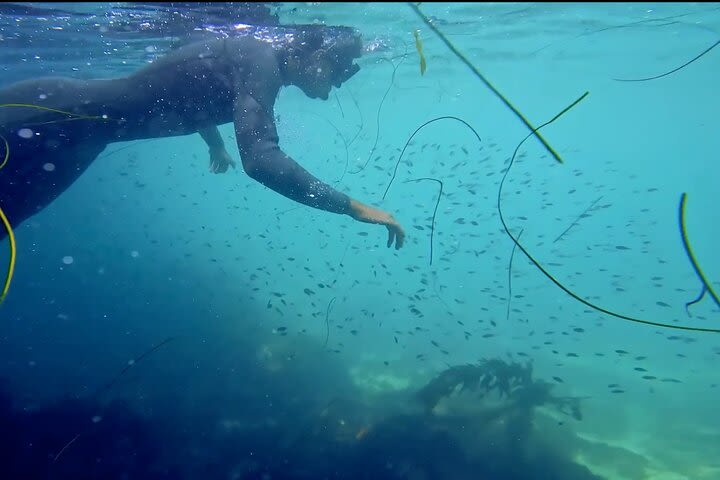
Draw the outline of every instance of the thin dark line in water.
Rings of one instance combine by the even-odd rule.
[[[295,210],[298,210],[306,207],[303,206],[297,206],[287,209],[274,213],[274,220],[269,221],[265,226],[264,225],[263,231],[268,231],[268,227],[271,225],[279,226],[280,225],[276,222],[280,219],[280,216]]]
[[[344,111],[342,107],[341,103],[337,94],[335,91],[334,96],[337,104],[340,109],[341,113],[341,117],[344,118]]]
[[[433,241],[435,225],[435,221],[436,215],[440,200],[442,196],[443,188],[443,183],[440,179],[425,177],[421,178],[408,180],[402,183],[425,181],[434,181],[440,184],[440,190],[438,196],[435,206],[432,218],[431,230],[430,247],[430,259],[429,264],[432,265],[433,257]]]
[[[570,296],[579,302],[595,310],[608,315],[631,322],[636,323],[666,328],[673,329],[711,333],[720,333],[720,329],[714,329],[667,324],[639,319],[616,313],[592,303],[584,299],[570,290],[562,284],[553,276],[537,261],[511,233],[506,223],[502,212],[500,199],[505,181],[514,163],[517,153],[522,145],[532,135],[532,131],[517,146],[511,158],[510,164],[504,174],[499,187],[497,198],[497,208],[501,222],[506,233],[534,265],[550,280],[558,287]],[[543,128],[553,122],[584,99],[589,94],[586,91],[581,97],[576,100],[549,121],[536,128],[538,129]]]
[[[511,253],[508,266],[508,297],[506,315],[506,323],[509,322],[510,310],[511,306],[512,290],[512,271],[513,261],[517,245],[518,244],[514,243]],[[517,239],[519,240],[524,230],[522,228],[518,234]]]
[[[142,353],[140,356],[128,362],[128,363],[113,379],[104,386],[95,391],[89,398],[96,398],[116,384],[119,379],[131,368],[137,365],[139,362],[171,341],[175,339],[175,337],[168,337],[157,345],[156,345]],[[56,463],[65,451],[81,436],[89,431],[93,427],[91,425],[77,434],[67,443],[64,446],[54,458],[52,463]]]
[[[328,304],[326,312],[325,322],[326,326],[326,335],[323,347],[324,348],[326,347],[329,339],[329,314],[332,306],[336,299],[336,297],[333,297]]]
[[[100,155],[97,159],[103,159],[113,155],[129,148],[138,146],[156,139],[144,139],[146,140],[134,141],[130,145],[126,145],[110,152]]]
[[[707,292],[707,289],[704,285],[700,293],[697,298],[692,301],[686,303],[685,306],[686,312],[688,316],[692,316],[689,311],[689,307],[695,304],[700,302],[704,297]]]
[[[334,287],[340,274],[342,273],[342,269],[345,265],[343,263],[347,252],[350,246],[350,243],[347,243],[343,254],[340,260],[338,267],[338,271],[330,287]]]
[[[432,272],[433,276],[433,290],[435,294],[435,295],[443,304],[447,309],[449,311],[451,310],[449,306],[445,301],[440,294],[437,289],[437,273],[434,271]]]
[[[661,78],[669,75],[678,71],[687,66],[691,64],[703,56],[708,53],[713,49],[720,44],[720,40],[717,40],[715,43],[702,52],[692,59],[680,66],[668,72],[658,75],[650,77],[645,78],[633,79],[621,79],[615,78],[612,80],[623,82],[639,82],[652,80]]]
[[[390,83],[387,88],[382,98],[376,114],[376,133],[374,143],[372,147],[364,165],[358,170],[354,172],[348,172],[351,174],[355,174],[359,173],[365,169],[370,161],[376,149],[379,138],[380,124],[380,115],[382,107],[389,93],[393,86],[396,73],[398,68],[401,64],[404,58],[396,65],[391,62],[392,61],[386,60],[393,66],[393,70]]]
[[[85,432],[82,432],[77,434],[68,442],[53,459],[53,463],[57,462],[57,461],[64,452]]]
[[[342,181],[347,171],[349,164],[349,152],[348,143],[345,137],[341,131],[333,122],[326,118],[321,115],[317,114],[313,112],[308,112],[312,115],[317,117],[321,119],[330,125],[336,132],[342,141],[344,145],[345,149],[345,165],[343,173],[339,179],[334,182],[335,186]]]
[[[168,337],[157,345],[154,346],[143,353],[138,357],[129,361],[127,365],[109,382],[104,386],[98,389],[92,396],[97,397],[108,390],[129,370],[138,364],[142,360],[168,343],[175,339],[175,337]]]
[[[611,26],[585,32],[583,32],[571,38],[557,42],[552,42],[531,53],[531,56],[536,54],[560,42],[565,43],[582,37],[591,35],[614,29],[619,29],[632,27],[638,25],[665,21],[683,17],[700,13],[705,13],[715,11],[720,8],[714,8],[699,12],[691,12],[670,16],[652,19],[646,19],[619,25]],[[663,24],[655,25],[655,26],[660,27],[678,23],[681,22],[671,22]],[[701,25],[693,24],[688,24],[692,26],[703,28]]]
[[[589,206],[567,227],[553,242],[554,243],[558,241],[572,228],[578,223],[580,219],[584,218],[584,217],[604,196],[600,196]]]
[[[359,114],[360,118],[360,123],[359,128],[355,135],[349,143],[348,141],[348,146],[352,145],[352,144],[357,138],[362,131],[364,127],[364,120],[362,112],[356,99],[352,91],[348,89],[349,94]]]
[[[397,161],[391,178],[381,199],[385,200],[387,194],[397,174],[398,169],[403,156],[407,148],[414,137],[418,132],[426,126],[439,120],[450,119],[458,121],[462,123],[470,129],[479,141],[482,142],[481,138],[475,129],[465,121],[460,118],[453,116],[441,116],[432,119],[422,124],[414,131],[406,142]]]

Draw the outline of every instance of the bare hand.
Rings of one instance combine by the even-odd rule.
[[[351,199],[351,216],[356,220],[365,223],[381,224],[386,226],[388,230],[388,239],[387,246],[389,249],[395,241],[395,249],[398,250],[403,246],[405,237],[404,231],[400,224],[396,221],[392,215],[383,211],[362,204]]]
[[[223,147],[218,149],[214,149],[210,151],[210,171],[213,173],[225,173],[228,169],[231,165],[234,169],[236,166],[236,162],[232,159],[227,151]]]

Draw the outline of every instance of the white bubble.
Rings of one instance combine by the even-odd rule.
[[[131,257],[136,258],[139,256],[139,252],[136,250],[134,250],[130,253]]]
[[[52,163],[48,162],[43,165],[43,169],[48,172],[51,172],[55,170],[55,165]]]
[[[47,95],[43,93],[39,95],[39,99],[43,100],[46,99],[47,99]]]
[[[152,53],[156,51],[156,47],[154,46],[149,46],[145,48],[145,51],[149,53]]]
[[[63,263],[67,265],[69,265],[73,263],[74,262],[74,258],[71,256],[64,256],[62,260]]]
[[[27,128],[23,128],[18,131],[18,136],[22,137],[20,138],[28,139],[32,138],[34,132],[31,129]]]

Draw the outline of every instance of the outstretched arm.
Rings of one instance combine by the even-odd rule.
[[[350,214],[350,198],[314,177],[279,148],[277,132],[272,116],[272,112],[266,112],[251,95],[240,95],[236,101],[234,118],[237,141],[244,169],[249,176],[278,193],[297,202],[333,213]]]
[[[237,141],[244,169],[249,176],[278,193],[299,203],[333,213],[346,214],[361,222],[381,224],[385,225],[389,230],[388,248],[394,241],[398,250],[404,242],[404,231],[391,215],[358,202],[314,177],[279,148],[277,131],[273,119],[272,111],[266,111],[252,96],[240,94],[234,103],[234,120]]]

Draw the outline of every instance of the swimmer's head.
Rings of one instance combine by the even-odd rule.
[[[353,61],[362,55],[362,40],[358,31],[348,27],[329,27],[318,25],[302,26],[287,45],[285,53],[282,57],[282,68],[286,83],[298,86],[308,97],[327,99],[333,86],[337,88],[359,71],[360,67]]]

